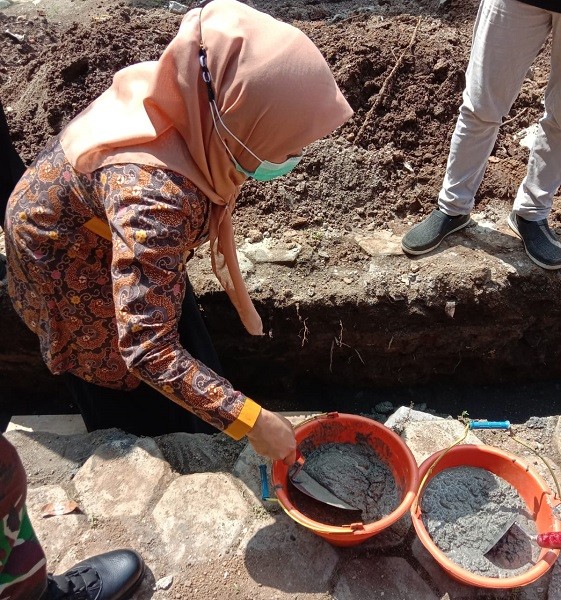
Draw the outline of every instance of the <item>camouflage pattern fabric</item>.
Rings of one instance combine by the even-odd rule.
[[[25,505],[27,486],[25,471],[15,448],[0,434],[0,600],[39,600],[45,591],[47,583],[46,572],[46,558],[30,522]]]

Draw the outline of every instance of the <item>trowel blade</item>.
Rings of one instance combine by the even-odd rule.
[[[518,513],[513,513],[506,518],[504,524],[502,524],[500,529],[487,546],[482,549],[482,554],[486,554],[491,551],[508,532],[517,520]]]
[[[302,469],[291,468],[289,471],[289,476],[291,481],[295,487],[312,498],[324,503],[338,508],[355,511],[359,510],[340,499],[319,483],[309,475]]]

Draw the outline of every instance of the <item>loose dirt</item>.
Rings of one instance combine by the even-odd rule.
[[[427,312],[414,304],[418,294],[438,292],[438,298],[460,300],[474,288],[486,288],[479,301],[492,314],[509,314],[508,297],[492,293],[492,273],[471,248],[439,263],[427,263],[426,271],[416,263],[395,265],[403,277],[382,279],[366,291],[376,301],[375,316],[388,324],[383,331],[366,335],[374,316],[362,308],[352,312],[353,328],[339,319],[325,320],[323,308],[344,299],[348,307],[361,306],[365,290],[356,287],[361,275],[373,268],[371,255],[355,241],[357,234],[383,236],[398,240],[405,230],[433,210],[444,173],[450,139],[459,106],[478,0],[407,0],[363,2],[274,1],[256,0],[251,4],[301,28],[318,44],[356,115],[334,134],[309,146],[299,167],[285,178],[266,183],[246,182],[233,217],[238,242],[262,240],[302,249],[296,262],[277,276],[273,301],[265,288],[251,288],[252,299],[286,309],[281,321],[288,340],[298,335],[306,349],[332,347],[320,364],[301,370],[330,376],[333,362],[343,366],[353,386],[392,385],[431,380],[438,373],[472,379],[469,352],[443,357],[413,350],[419,344],[425,346],[427,331],[420,334],[421,342],[395,334]],[[115,71],[137,61],[157,59],[177,31],[182,17],[167,10],[167,0],[132,0],[113,3],[108,0],[41,0],[17,2],[0,14],[0,93],[18,151],[28,164],[51,137],[110,84]],[[525,80],[520,93],[498,136],[475,206],[484,223],[504,224],[504,215],[525,172],[528,150],[520,145],[519,132],[539,119],[543,110],[541,101],[549,73],[549,49],[546,45]],[[467,341],[481,382],[534,376],[544,364],[555,364],[556,342],[543,341],[528,325],[540,311],[531,302],[520,303],[526,312],[518,325],[506,324],[505,345],[495,354],[511,368],[500,372],[494,360],[481,364],[480,357],[496,350],[496,333],[473,331],[478,347]],[[271,395],[271,390],[262,391],[246,360],[242,366],[227,361],[239,352],[238,338],[233,353],[226,338],[222,310],[216,326],[209,309],[209,327],[227,368],[236,374],[236,384],[247,393]],[[475,227],[477,249],[494,254],[505,235],[495,235],[489,248],[480,233],[486,229]],[[459,343],[455,329],[440,327],[437,344],[453,347]],[[301,383],[288,379],[284,367],[269,378],[292,390]],[[389,351],[415,357],[396,370],[386,355]],[[538,273],[528,288],[548,297],[544,274]],[[556,197],[550,221],[555,226],[561,222],[561,207]],[[9,339],[28,335],[8,323],[5,332]],[[535,364],[528,364],[525,339],[535,348]],[[477,263],[473,275],[457,265],[466,259]],[[411,285],[406,306],[400,305],[404,281]],[[483,314],[478,304],[473,314],[462,314],[479,322]],[[295,294],[304,297],[295,321]],[[270,325],[271,348],[281,340]],[[286,345],[275,349],[277,356],[295,351]],[[192,272],[209,259],[205,252],[198,263],[195,256]],[[6,30],[26,37],[22,43],[5,34]],[[273,308],[262,311],[266,321]],[[332,329],[338,327],[335,347]],[[380,358],[378,348],[387,349]]]
[[[315,233],[318,247],[330,229],[349,230],[358,227],[391,229],[394,223],[413,223],[433,209],[444,171],[450,137],[459,106],[477,1],[439,3],[432,0],[380,1],[367,6],[360,2],[253,2],[254,7],[268,11],[304,30],[324,53],[343,92],[356,112],[354,118],[327,139],[310,145],[299,168],[286,178],[266,184],[247,182],[235,213],[235,227],[240,238],[261,233],[280,238],[286,230],[307,229]],[[22,44],[5,35],[0,63],[0,96],[10,112],[8,116],[16,145],[26,162],[30,162],[50,137],[58,133],[62,127],[110,84],[114,72],[134,62],[157,59],[177,30],[181,17],[163,9],[167,2],[116,3],[83,1],[69,4],[66,12],[59,8],[54,21],[49,14],[55,7],[22,3],[0,15],[1,30],[26,35]],[[527,150],[512,136],[540,118],[543,108],[539,101],[547,81],[549,50],[545,48],[525,81],[521,93],[497,141],[477,202],[479,208],[488,207],[491,216],[498,202],[510,203],[524,172]],[[343,238],[327,241],[330,263],[359,265],[369,257]],[[321,282],[320,291],[329,294],[329,282]],[[559,222],[560,213],[556,204],[552,222]]]

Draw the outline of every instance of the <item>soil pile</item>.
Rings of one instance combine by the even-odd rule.
[[[549,73],[549,46],[544,48],[524,82],[522,90],[499,134],[476,203],[480,226],[470,227],[455,253],[413,262],[391,253],[376,261],[356,238],[369,236],[396,249],[405,229],[433,210],[444,173],[450,139],[460,102],[478,0],[376,0],[368,4],[356,1],[254,0],[251,4],[301,28],[319,46],[356,115],[334,134],[309,146],[299,167],[286,177],[267,183],[246,182],[234,214],[234,225],[240,247],[247,241],[286,247],[298,259],[287,267],[269,263],[256,266],[250,292],[267,324],[268,339],[248,340],[241,353],[236,317],[230,305],[223,306],[214,281],[194,278],[208,266],[207,252],[196,253],[189,273],[205,309],[209,327],[227,372],[235,374],[237,386],[253,396],[279,394],[282,409],[293,408],[285,403],[303,383],[313,388],[313,378],[356,388],[429,383],[444,375],[452,381],[507,382],[556,376],[559,333],[551,298],[559,298],[555,277],[530,269],[519,242],[486,226],[502,223],[525,171],[528,150],[520,145],[519,132],[539,119],[543,111],[541,101]],[[28,164],[51,137],[109,86],[115,72],[131,63],[157,59],[177,31],[182,17],[167,11],[168,0],[54,0],[35,2],[22,0],[0,13],[0,28],[25,37],[23,42],[1,33],[0,92],[18,150]],[[9,316],[1,328],[6,339],[19,341],[22,350],[0,358],[15,397],[21,376],[15,361],[41,364],[33,337]],[[449,301],[459,309],[445,320],[439,303]],[[550,219],[554,226],[561,221],[558,198]],[[0,309],[13,317],[7,298],[0,293]],[[48,383],[46,372],[27,394]],[[306,407],[312,409],[313,392],[305,390]],[[489,265],[487,255],[501,254],[501,260]],[[526,278],[519,286],[509,286],[519,275]],[[26,381],[36,381],[30,367]],[[325,397],[316,401],[325,409]]]
[[[307,33],[326,57],[342,90],[355,111],[355,116],[332,136],[309,147],[300,166],[290,176],[265,184],[249,182],[245,185],[235,216],[236,233],[245,236],[264,231],[277,238],[288,228],[339,229],[388,227],[394,219],[413,221],[433,209],[446,162],[449,141],[460,101],[477,1],[440,3],[426,0],[404,0],[390,3],[382,0],[366,7],[362,2],[252,2],[254,6],[292,23]],[[40,11],[23,16],[0,15],[0,27],[25,36],[23,44],[6,37],[0,59],[0,96],[10,112],[8,118],[18,150],[29,164],[50,137],[58,133],[67,122],[110,85],[114,72],[134,62],[157,59],[178,29],[181,17],[165,10],[99,2],[96,12],[78,23],[49,21]],[[492,200],[511,201],[524,171],[527,152],[512,135],[539,119],[543,108],[539,102],[548,77],[548,51],[546,47],[530,74],[498,139],[478,201],[480,208]],[[340,263],[368,260],[360,250],[343,242],[336,244],[331,259]]]

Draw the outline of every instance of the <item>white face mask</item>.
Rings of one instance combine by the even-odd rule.
[[[214,125],[216,131],[235,166],[237,171],[243,173],[247,176],[259,181],[268,181],[284,175],[290,172],[298,165],[302,158],[302,155],[289,157],[282,163],[274,163],[261,159],[230,131],[223,121],[214,100],[210,102]],[[259,165],[254,172],[247,171],[238,163],[219,132],[215,117],[215,113],[223,128],[244,148],[257,160],[259,161]]]

